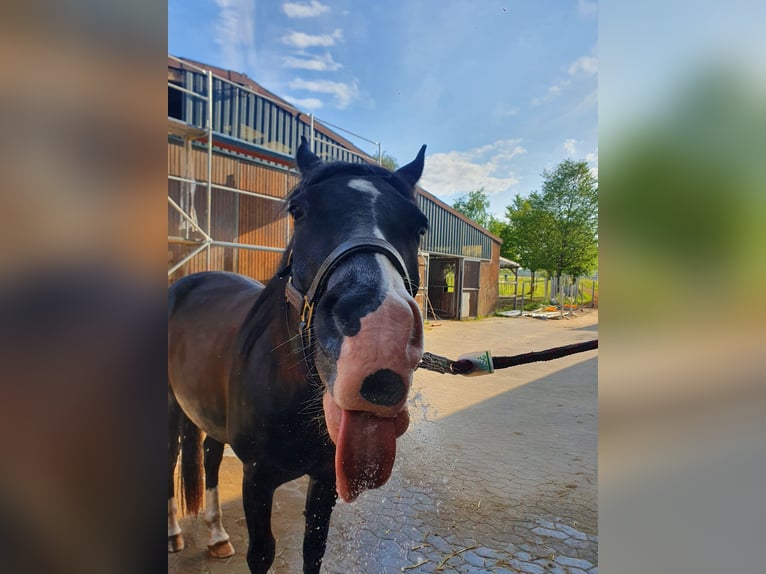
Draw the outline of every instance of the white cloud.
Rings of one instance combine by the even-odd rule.
[[[548,87],[547,93],[541,97],[535,97],[530,102],[532,106],[537,106],[543,103],[549,102],[561,95],[565,88],[569,87],[571,85],[571,81],[567,79],[563,79],[558,82]]]
[[[590,56],[582,56],[569,65],[568,72],[571,75],[575,75],[579,72],[582,72],[587,75],[592,75],[598,73],[598,61],[596,57]]]
[[[329,7],[315,0],[312,0],[308,3],[301,3],[285,2],[282,6],[284,13],[290,18],[306,18],[315,17],[330,11]]]
[[[312,56],[304,53],[301,57],[289,56],[284,58],[284,67],[310,70],[315,71],[335,71],[341,68],[342,65],[334,61],[330,53],[326,52],[323,56]]]
[[[294,105],[301,109],[319,109],[323,107],[323,103],[320,99],[316,98],[298,98],[287,96],[286,95],[285,99]]]
[[[332,46],[342,39],[342,29],[335,29],[332,34],[312,35],[301,32],[291,31],[282,37],[282,42],[287,45],[302,49],[319,46],[326,47]]]
[[[246,64],[255,52],[254,47],[254,22],[255,0],[215,0],[219,10],[218,18],[215,24],[214,40],[221,50],[221,64],[227,68],[240,71],[244,70]]]
[[[563,79],[556,84],[549,87],[548,91],[550,95],[556,96],[560,95],[563,90],[571,85],[571,81],[567,79]]]
[[[598,59],[594,56],[581,56],[569,64],[567,70],[569,78],[565,77],[560,79],[553,85],[549,86],[545,95],[531,99],[530,105],[535,106],[552,101],[555,98],[559,96],[568,88],[572,85],[572,78],[581,78],[597,74],[598,70]],[[593,102],[583,102],[588,104]]]
[[[497,117],[507,117],[516,116],[520,111],[518,107],[505,103],[498,103],[495,108],[494,115]]]
[[[340,109],[347,107],[359,94],[359,89],[356,81],[349,83],[336,82],[325,80],[305,80],[301,78],[296,78],[289,83],[290,89],[304,90],[312,92],[329,94],[335,97],[337,107]]]
[[[590,170],[594,177],[598,179],[598,147],[594,152],[586,154],[585,160],[590,166]]]
[[[574,110],[579,113],[593,106],[598,104],[598,91],[599,90],[595,89],[590,92],[575,106]]]
[[[516,156],[526,153],[526,149],[520,145],[520,139],[512,139],[498,141],[465,151],[454,151],[430,155],[426,159],[424,172],[420,182],[426,190],[442,198],[459,196],[483,187],[488,194],[495,194],[505,191],[519,183],[512,170],[510,160]]]
[[[563,142],[562,146],[564,150],[568,156],[575,156],[577,152],[576,153],[576,148],[577,140],[570,138]]]

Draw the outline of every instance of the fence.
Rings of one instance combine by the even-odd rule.
[[[513,276],[505,276],[501,274],[499,281],[499,307],[504,308],[510,308],[517,309],[555,300],[557,305],[561,303],[560,299],[563,295],[565,305],[598,308],[598,279],[592,278],[571,278],[567,276],[563,277],[561,290],[555,278],[536,276],[533,284],[530,276],[519,276],[517,281],[512,280]]]

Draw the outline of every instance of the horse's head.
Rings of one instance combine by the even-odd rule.
[[[297,151],[297,163],[303,178],[288,200],[288,209],[293,218],[291,297],[301,309],[311,337],[304,338],[324,386],[323,408],[328,431],[336,447],[336,471],[338,494],[349,502],[365,489],[380,487],[389,477],[394,463],[396,438],[406,431],[409,421],[406,403],[414,372],[423,352],[423,329],[421,313],[413,297],[419,286],[418,249],[420,238],[427,228],[427,219],[417,206],[413,189],[423,170],[425,145],[413,162],[393,172],[377,166],[342,163],[324,163],[310,151],[305,139]]]

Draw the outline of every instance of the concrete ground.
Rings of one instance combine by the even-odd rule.
[[[334,510],[323,571],[334,574],[430,573],[434,572],[481,573],[596,573],[598,560],[597,499],[597,350],[555,360],[505,369],[490,375],[472,378],[417,371],[410,401],[412,421],[409,431],[398,440],[394,474],[383,488],[365,493],[352,504],[339,503]],[[426,330],[426,351],[454,359],[465,352],[489,349],[495,356],[510,355],[598,338],[598,311],[585,311],[570,319],[492,318],[477,321],[432,323]],[[206,530],[201,517],[182,519],[187,549],[168,558],[168,573],[246,573],[247,534],[241,503],[241,465],[234,456],[226,456],[222,466],[221,479],[224,522],[238,554],[219,562],[206,557]],[[275,500],[273,525],[278,553],[272,571],[276,574],[301,573],[302,513],[306,484],[305,477],[279,488]]]

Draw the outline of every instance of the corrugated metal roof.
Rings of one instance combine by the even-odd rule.
[[[191,71],[200,71],[195,69],[199,68],[210,71],[214,75],[242,86],[266,98],[285,110],[294,113],[296,118],[306,123],[310,123],[310,116],[302,112],[296,107],[251,79],[245,74],[211,65],[186,58],[177,58],[168,56],[168,67],[172,69],[183,69],[187,68]],[[420,186],[416,186],[416,191],[433,202],[441,208],[452,214],[466,224],[476,229],[496,243],[502,243],[502,239],[493,234],[488,230],[456,210]],[[355,153],[368,158],[371,163],[377,163],[368,153],[356,146],[351,142],[324,125],[319,121],[314,119],[314,129]],[[184,62],[188,63],[188,66],[184,67]]]
[[[181,62],[168,56],[168,68],[184,69],[183,62],[187,62],[192,66],[210,71],[216,76],[240,85],[272,101],[284,109],[295,113],[297,118],[307,123],[310,123],[310,115],[303,112],[292,104],[260,85],[245,74],[200,62],[187,58],[178,58]],[[371,161],[375,161],[367,152],[361,149],[345,138],[324,125],[315,118],[314,125],[315,130],[331,138],[341,145],[357,154],[368,157]],[[190,68],[193,72],[195,68]]]
[[[493,234],[488,230],[444,202],[418,185],[416,186],[417,192],[426,197],[441,207],[454,215],[469,225],[477,229],[481,232],[489,237],[494,241],[498,243],[502,243],[502,239],[499,237]]]
[[[503,256],[499,257],[499,263],[501,268],[512,268],[516,269],[521,267],[519,263],[503,257],[501,257]]]

